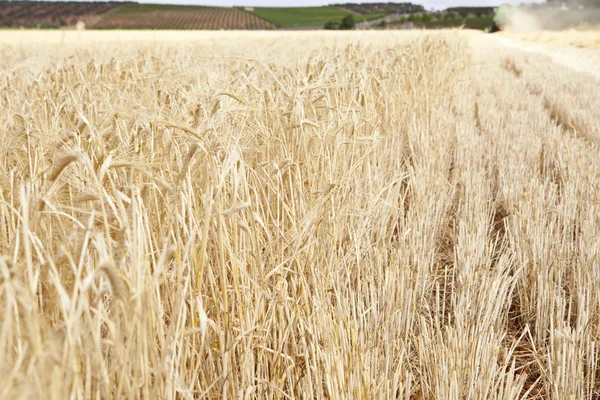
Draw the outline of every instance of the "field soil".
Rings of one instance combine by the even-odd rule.
[[[520,37],[458,31],[360,32],[0,31],[0,398],[289,399],[597,399],[600,391],[600,80],[596,72],[598,50]]]

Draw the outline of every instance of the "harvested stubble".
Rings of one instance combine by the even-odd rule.
[[[526,34],[508,34],[508,36],[517,37],[520,39],[528,41],[573,46],[580,48],[585,48],[600,49],[600,30],[596,29],[594,30],[579,30],[557,31],[544,31]]]
[[[36,73],[27,55],[8,45],[1,46],[0,113],[0,374],[0,398],[208,398],[593,399],[599,394],[600,268],[598,257],[600,188],[598,81],[551,64],[542,56],[511,54],[478,35],[451,33],[409,35],[385,34],[265,34],[209,36],[204,43],[178,40],[51,45],[38,54],[44,67]]]

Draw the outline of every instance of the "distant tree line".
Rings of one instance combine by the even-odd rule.
[[[381,3],[366,3],[362,4],[352,3],[335,4],[333,5],[358,14],[373,14],[378,13],[393,14],[416,13],[426,11],[422,5],[407,2],[405,3],[390,3],[392,2],[385,3]]]

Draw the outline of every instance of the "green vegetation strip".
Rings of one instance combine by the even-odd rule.
[[[419,17],[416,16],[408,21],[403,20],[393,21],[390,25],[400,25],[406,22],[413,22],[416,28],[433,29],[439,29],[463,27],[466,29],[484,30],[492,25],[493,21],[493,17],[475,17],[463,18],[434,20],[428,20],[424,21]]]
[[[253,14],[270,22],[279,27],[295,27],[322,26],[328,21],[339,21],[348,15],[352,15],[357,23],[363,20],[371,20],[383,17],[386,14],[379,14],[357,15],[351,14],[344,10],[337,7],[328,6],[322,7],[308,7],[286,8],[266,8],[258,7],[254,9]]]

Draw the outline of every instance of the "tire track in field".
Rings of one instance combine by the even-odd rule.
[[[540,83],[540,77],[536,76],[539,70],[528,62],[524,64],[517,61],[515,57],[507,56],[501,62],[502,68],[512,74],[515,79],[523,78],[526,90],[535,98],[539,99],[550,121],[564,133],[582,140],[590,145],[596,145],[600,143],[600,137],[594,132],[596,131],[590,121],[582,120],[564,98],[566,94],[557,89],[548,91],[545,85]],[[495,39],[507,44],[508,46],[518,48],[526,53],[534,53],[550,57],[553,63],[557,60],[559,65],[564,66],[578,73],[591,73],[591,75],[600,76],[600,72],[593,71],[586,60],[580,58],[577,68],[572,68],[571,62],[574,60],[573,56],[561,57],[562,52],[553,52],[539,48],[533,48],[525,43],[519,43],[503,37],[494,36]],[[537,71],[532,75],[532,69]],[[593,86],[594,80],[590,84]]]
[[[493,182],[490,203],[494,205],[490,229],[489,240],[496,244],[493,255],[493,262],[498,262],[504,257],[512,257],[516,254],[513,242],[515,240],[511,230],[515,230],[515,219],[519,217],[512,205],[511,197],[503,195],[503,189],[507,184],[507,169],[516,159],[523,161],[520,157],[508,158],[512,152],[506,151],[507,144],[526,139],[521,130],[519,121],[526,120],[533,110],[543,112],[543,92],[533,93],[534,87],[530,81],[533,65],[525,58],[487,48],[478,53],[481,58],[481,79],[473,82],[475,96],[473,109],[475,126],[488,142],[489,153],[491,158],[488,175]],[[549,399],[550,395],[546,388],[547,380],[544,376],[544,363],[539,363],[537,347],[521,336],[528,330],[528,320],[524,311],[527,307],[520,294],[514,293],[508,306],[506,327],[507,337],[507,348],[515,346],[511,358],[516,367],[515,376],[526,376],[525,381],[519,397],[530,399]],[[555,173],[560,176],[559,165],[551,169],[546,167],[547,159],[542,148],[540,175],[540,180],[561,181],[554,177]],[[547,127],[552,127],[550,119],[547,115],[535,122]],[[516,276],[521,274],[516,263],[513,272]],[[535,146],[530,146],[526,153],[536,152]],[[522,93],[516,99],[510,96],[515,93]],[[517,291],[523,291],[522,285]],[[552,130],[556,136],[557,130]]]
[[[474,109],[476,126],[480,134],[485,135],[491,153],[496,160],[489,163],[488,171],[492,184],[490,203],[493,204],[488,240],[493,244],[492,265],[497,266],[503,257],[511,257],[511,249],[510,244],[511,238],[510,229],[512,214],[506,200],[502,195],[502,188],[503,184],[500,169],[497,167],[500,163],[497,152],[503,146],[501,135],[497,135],[498,120],[494,121],[485,114],[499,105],[497,104],[505,99],[495,93],[483,94],[489,91],[485,90],[477,94]],[[547,399],[547,395],[539,384],[543,371],[540,365],[536,362],[535,351],[527,341],[519,339],[527,328],[527,321],[523,318],[521,300],[518,295],[512,294],[507,310],[506,330],[507,336],[506,348],[516,347],[512,357],[516,367],[515,379],[522,374],[526,376],[524,384],[519,396],[526,399],[535,398]],[[520,79],[512,68],[513,63],[500,66],[510,73],[515,75],[515,79]],[[517,270],[516,264],[513,273]]]
[[[589,62],[583,55],[577,55],[574,53],[578,52],[581,54],[582,50],[573,48],[568,49],[571,51],[559,50],[553,50],[536,44],[526,43],[496,35],[490,35],[489,38],[501,44],[506,47],[515,48],[527,53],[535,53],[545,55],[551,58],[552,62],[559,64],[577,72],[589,74],[600,80],[600,71],[597,66],[593,62]]]
[[[490,232],[491,240],[497,239],[499,245],[493,258],[510,257],[514,264],[513,274],[518,283],[508,305],[506,328],[506,347],[515,346],[510,358],[515,366],[515,377],[526,377],[519,397],[530,399],[552,399],[553,377],[547,374],[548,363],[544,357],[553,351],[539,333],[546,328],[541,328],[534,338],[527,338],[529,329],[538,323],[542,326],[548,322],[536,310],[535,305],[546,303],[531,300],[536,293],[544,293],[544,289],[532,288],[530,284],[540,270],[526,264],[529,248],[523,241],[521,230],[533,218],[538,229],[551,234],[551,228],[544,229],[544,223],[553,219],[522,212],[540,206],[531,201],[531,188],[549,193],[539,197],[550,204],[555,204],[562,218],[554,224],[562,229],[571,229],[566,211],[573,201],[573,188],[584,184],[576,172],[581,170],[578,164],[573,163],[574,147],[589,158],[598,153],[600,130],[597,122],[599,114],[595,109],[599,81],[584,68],[573,68],[542,51],[528,49],[524,51],[517,46],[506,45],[486,35],[464,32],[473,49],[473,75],[478,77],[471,80],[473,123],[477,131],[488,141],[489,178],[494,180],[489,203],[494,204]],[[573,49],[573,53],[586,54]],[[572,54],[568,48],[563,51]],[[560,329],[551,325],[551,329]]]

